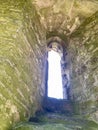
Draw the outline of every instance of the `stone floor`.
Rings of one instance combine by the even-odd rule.
[[[23,122],[16,124],[13,128],[13,130],[98,130],[98,124],[95,123],[95,122],[88,120],[87,119],[85,116],[76,115],[73,113],[71,103],[67,101],[64,100],[60,101],[62,100],[58,100],[50,98],[49,99],[44,101],[44,105],[43,106],[44,110],[40,112],[37,112],[35,116],[36,117],[31,117],[28,122]]]
[[[62,114],[54,113],[47,113],[45,115],[41,115],[41,116],[37,118],[39,119],[35,118],[32,118],[32,122],[22,122],[18,124],[15,126],[14,126],[13,130],[98,130],[98,125],[92,121],[88,120],[87,120],[83,117],[77,116],[73,115],[75,116],[66,116]]]

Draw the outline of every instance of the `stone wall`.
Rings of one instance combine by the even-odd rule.
[[[29,115],[34,115],[35,111],[40,108],[41,100],[44,94],[45,82],[45,61],[46,37],[50,39],[50,36],[57,36],[66,42],[67,41],[68,48],[68,53],[69,69],[71,81],[71,97],[74,101],[79,103],[78,111],[83,114],[88,115],[92,119],[98,122],[98,108],[97,110],[98,102],[98,55],[98,37],[97,39],[98,31],[98,0],[76,0],[61,0],[48,0],[47,2],[44,0],[0,0],[0,130],[6,130],[10,128],[15,122],[26,120],[31,116]]]
[[[43,65],[44,63],[42,59],[43,57],[42,52],[45,52],[44,51],[43,47],[45,42],[44,35],[44,29],[40,24],[39,17],[37,14],[35,9],[29,0],[28,1],[24,0],[0,0],[0,130],[5,130],[7,129],[15,122],[26,120],[31,116],[29,115],[33,115],[36,110],[40,108],[40,105],[41,99],[44,93],[44,86],[42,86],[42,82],[43,80],[42,76],[43,70],[42,72]]]
[[[98,35],[98,12],[92,15],[92,16],[85,20],[83,24],[71,35],[70,46],[70,53],[73,55],[71,56],[72,62],[72,91],[74,100],[79,102],[80,112],[80,113],[85,114],[91,115],[93,118],[94,119],[98,122]]]

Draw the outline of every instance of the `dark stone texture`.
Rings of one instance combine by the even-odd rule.
[[[43,104],[43,108],[45,111],[57,113],[66,113],[68,115],[69,113],[69,115],[73,113],[73,110],[71,101],[62,99],[48,98],[48,97],[44,99]]]

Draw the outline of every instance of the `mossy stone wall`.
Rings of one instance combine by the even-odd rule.
[[[42,52],[44,51],[43,47],[44,45],[45,44],[41,45],[41,42],[45,43],[45,39],[43,38],[44,30],[40,24],[39,20],[39,16],[37,14],[35,9],[29,0],[0,0],[0,130],[4,130],[9,129],[9,128],[12,124],[21,120],[26,120],[38,109],[40,109],[40,104],[44,91],[44,85],[42,88],[42,82],[43,80],[41,74],[43,73],[41,68],[43,67],[43,63],[45,63],[40,59],[43,57]],[[38,50],[40,51],[35,51]]]
[[[44,93],[45,86],[44,82],[45,78],[45,63],[46,39],[47,35],[52,36],[53,32],[55,32],[55,35],[68,41],[68,48],[70,67],[69,66],[70,72],[71,90],[71,96],[75,101],[79,103],[78,111],[83,114],[89,115],[90,119],[94,120],[98,122],[98,86],[98,24],[98,1],[96,0],[77,0],[79,1],[71,0],[56,0],[48,0],[47,2],[44,0],[0,0],[0,130],[6,130],[10,128],[15,122],[26,120],[31,116],[29,115],[34,115],[35,111],[40,108],[40,104]]]
[[[86,19],[83,23],[71,36],[70,45],[70,50],[72,55],[73,53],[73,56],[71,56],[72,62],[72,90],[73,92],[74,100],[79,102],[80,106],[80,113],[85,114],[91,115],[92,116],[94,120],[98,121],[98,12],[97,12],[90,17]]]

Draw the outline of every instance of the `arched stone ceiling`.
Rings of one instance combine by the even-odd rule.
[[[75,31],[76,29],[77,28],[82,24],[85,19],[89,17],[93,14],[98,10],[98,1],[96,0],[61,0],[63,1],[59,0],[32,0],[32,2],[35,6],[39,15],[40,15],[40,20],[41,22],[44,26],[46,30],[46,31],[50,31],[50,32],[55,30],[56,31],[60,33],[65,33],[63,34],[69,35]]]

